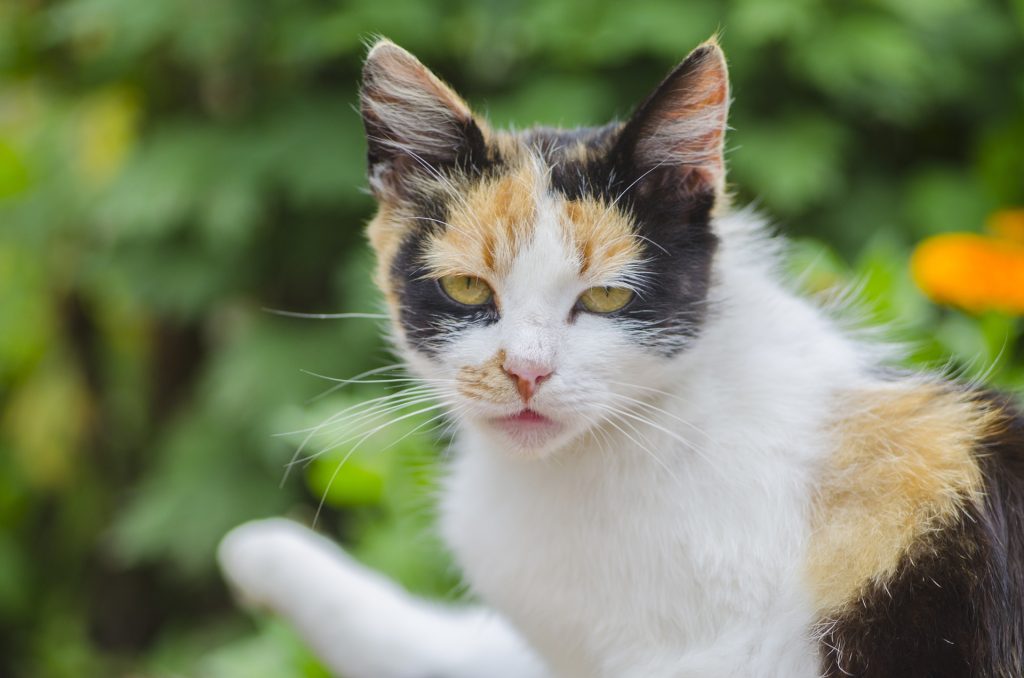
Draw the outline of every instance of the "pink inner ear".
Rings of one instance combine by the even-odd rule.
[[[688,187],[695,189],[700,182],[720,189],[724,179],[723,145],[728,112],[729,90],[727,70],[721,50],[714,43],[699,48],[665,81],[652,97],[643,126],[644,130],[637,144],[638,159],[643,164],[676,167],[681,170],[679,180]]]

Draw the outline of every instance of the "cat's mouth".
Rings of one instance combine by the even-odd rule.
[[[563,425],[531,408],[525,408],[514,414],[495,418],[491,420],[497,428],[520,443],[525,445],[540,443],[561,431]]]
[[[526,425],[534,425],[553,424],[554,422],[544,415],[529,408],[525,408],[516,414],[500,418],[499,421],[511,424],[517,425],[521,424]]]

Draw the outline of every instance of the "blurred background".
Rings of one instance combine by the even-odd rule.
[[[989,378],[1006,389],[1024,387],[1024,286],[1009,285],[1024,263],[1024,0],[726,0],[648,1],[500,0],[0,0],[0,676],[24,678],[103,676],[245,678],[327,675],[288,630],[274,621],[237,612],[215,570],[214,547],[228,529],[248,519],[284,513],[309,522],[324,498],[318,526],[419,592],[457,598],[459,582],[430,533],[432,488],[444,436],[429,412],[401,411],[408,418],[375,432],[384,410],[354,409],[302,449],[324,455],[284,477],[285,467],[306,435],[300,431],[345,408],[386,394],[396,384],[328,382],[391,364],[378,319],[312,320],[270,314],[264,308],[310,313],[380,312],[361,229],[373,210],[363,179],[365,146],[355,105],[360,60],[371,35],[384,34],[416,53],[496,123],[589,125],[622,115],[695,45],[719,29],[731,64],[735,97],[728,164],[740,204],[753,203],[795,240],[788,264],[810,293],[849,283],[861,289],[863,315],[908,345],[909,363]],[[366,432],[366,440],[334,476],[348,445],[330,446]],[[361,380],[388,383],[392,372]]]

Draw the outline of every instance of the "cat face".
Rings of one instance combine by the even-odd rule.
[[[698,338],[704,319],[716,240],[710,218],[724,181],[722,148],[728,101],[727,73],[721,50],[712,41],[695,50],[624,123],[573,131],[535,129],[515,134],[492,131],[450,89],[407,52],[385,40],[372,48],[365,65],[361,107],[367,133],[370,184],[380,208],[368,231],[378,258],[377,280],[388,301],[398,344],[413,370],[437,388],[456,415],[516,454],[541,457],[552,453],[587,431],[596,433],[609,423],[628,434],[631,406],[650,397],[665,379],[666,366]]]

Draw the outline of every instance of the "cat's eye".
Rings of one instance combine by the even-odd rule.
[[[607,314],[621,309],[626,306],[633,297],[633,291],[627,288],[619,287],[599,287],[591,287],[580,296],[579,301],[583,308],[591,313]]]
[[[463,275],[450,275],[440,278],[440,284],[445,293],[453,300],[464,305],[477,306],[490,302],[493,297],[493,292],[487,283],[478,277]]]

